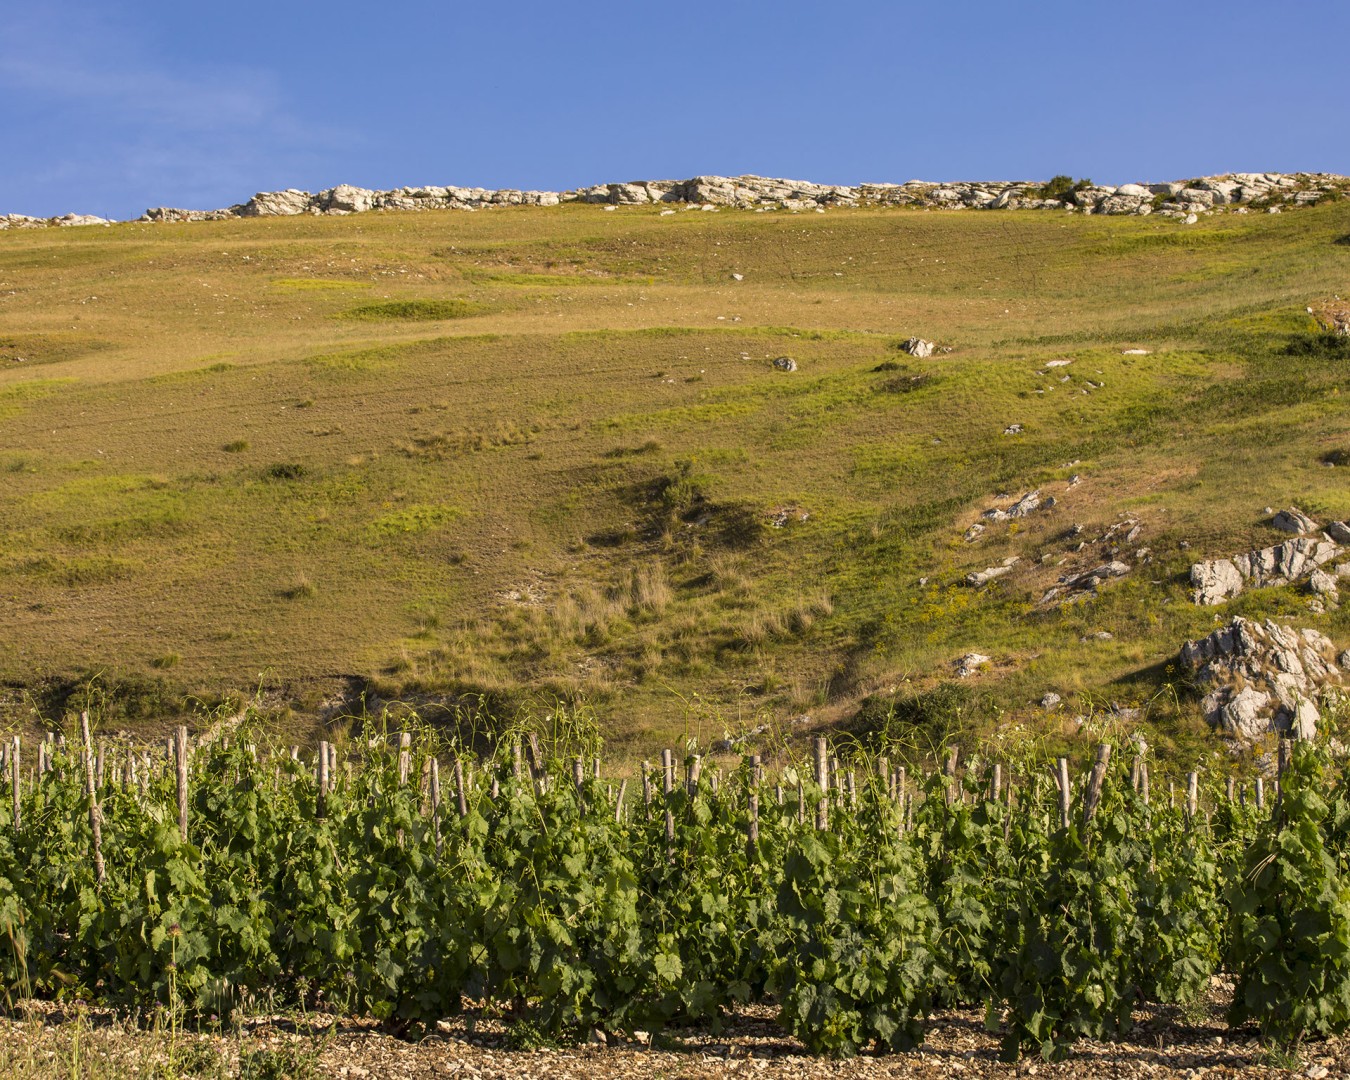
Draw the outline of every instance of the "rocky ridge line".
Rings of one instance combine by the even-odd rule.
[[[906,206],[935,209],[1039,209],[1102,214],[1163,215],[1193,222],[1200,215],[1226,210],[1241,213],[1260,208],[1275,213],[1350,193],[1350,177],[1324,173],[1233,173],[1174,182],[1109,186],[1081,182],[1063,189],[1029,181],[876,183],[845,186],[746,175],[741,177],[699,176],[688,179],[602,184],[563,192],[433,186],[372,190],[344,184],[316,193],[294,189],[258,193],[246,202],[218,210],[192,210],[164,207],[150,208],[138,221],[173,222],[314,214],[339,215],[381,210],[475,210],[514,205],[554,206],[563,203],[622,205],[681,204],[686,209],[823,210],[829,207]],[[0,214],[0,229],[111,224],[106,218],[74,214],[50,218]]]

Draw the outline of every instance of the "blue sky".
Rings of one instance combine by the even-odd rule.
[[[557,189],[604,181],[750,172],[831,182],[1035,178],[1064,173],[1117,183],[1249,170],[1350,172],[1350,4],[1337,0],[1289,7],[1239,0],[1222,4],[1078,2],[836,5],[812,3],[626,4],[492,3],[308,4],[246,0],[210,7],[156,0],[48,1],[20,6],[0,6],[0,102],[5,103],[0,211],[48,215],[74,211],[129,218],[151,204],[211,208],[243,200],[257,190],[431,183]]]

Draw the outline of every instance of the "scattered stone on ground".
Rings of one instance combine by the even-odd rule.
[[[1003,432],[1005,436],[1017,435],[1023,433],[1023,425],[1019,423],[1014,423],[1006,427]]]
[[[1026,493],[1010,506],[1006,508],[993,507],[984,511],[981,516],[987,520],[996,522],[1025,517],[1034,512],[1042,506],[1041,493],[1039,489]]]
[[[969,677],[985,666],[992,662],[992,657],[976,652],[971,652],[953,661],[957,676],[964,678]]]
[[[980,587],[1011,572],[1013,568],[1021,559],[1017,556],[1009,556],[1001,565],[994,567],[989,567],[984,570],[968,573],[965,578],[966,584],[975,587]]]
[[[772,360],[772,366],[776,369],[783,372],[794,372],[798,370],[798,366],[796,362],[793,358],[785,356],[781,356]]]
[[[1319,531],[1320,526],[1307,515],[1295,506],[1274,515],[1270,523],[1275,529],[1297,536],[1309,535]]]
[[[1350,545],[1350,522],[1340,521],[1335,521],[1328,524],[1325,531],[1326,535],[1333,541],[1339,544],[1346,545]]]
[[[1034,1054],[1013,1065],[999,1060],[1001,1033],[986,1030],[984,1009],[944,1010],[929,1018],[924,1046],[910,1053],[866,1054],[843,1061],[808,1056],[799,1042],[781,1031],[773,1005],[738,1006],[721,1030],[679,1027],[647,1038],[609,1034],[601,1041],[516,1050],[511,1025],[475,1009],[443,1021],[417,1042],[397,1038],[372,1021],[322,1015],[247,1020],[240,1030],[219,1033],[181,1032],[178,1046],[202,1062],[220,1062],[219,1075],[239,1075],[246,1052],[255,1071],[270,1067],[280,1076],[287,1061],[298,1074],[358,1080],[431,1080],[438,1077],[546,1080],[643,1080],[748,1076],[802,1080],[952,1080],[1012,1080],[1019,1077],[1132,1080],[1160,1077],[1246,1077],[1261,1080],[1289,1077],[1288,1063],[1263,1049],[1252,1026],[1230,1029],[1222,1020],[1232,993],[1231,980],[1216,978],[1207,997],[1190,1011],[1144,1003],[1135,1007],[1133,1030],[1116,1042],[1079,1041],[1066,1061],[1047,1064]],[[69,1006],[41,1006],[42,1012],[17,1011],[0,1021],[0,1061],[16,1065],[20,1080],[34,1080],[67,1059],[74,1039],[95,1073],[143,1080],[172,1072],[168,1039],[162,1034],[132,1027],[99,1014],[76,1036]],[[1350,1075],[1350,1037],[1304,1042],[1295,1072],[1313,1080]]]
[[[903,342],[901,347],[905,352],[917,358],[928,358],[933,354],[935,347],[933,342],[917,337],[912,337]]]
[[[1336,647],[1330,639],[1314,629],[1296,629],[1267,620],[1259,624],[1239,616],[1200,641],[1188,641],[1180,651],[1180,661],[1206,693],[1201,707],[1210,724],[1242,740],[1253,740],[1272,732],[1292,732],[1305,739],[1314,737],[1320,714],[1318,704],[1325,692],[1342,686],[1342,674],[1336,663]]]
[[[1047,692],[1042,698],[1039,703],[1042,708],[1048,710],[1052,710],[1058,706],[1062,700],[1061,696],[1054,692]]]

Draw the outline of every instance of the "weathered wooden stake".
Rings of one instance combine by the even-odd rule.
[[[177,730],[175,745],[175,766],[177,793],[178,816],[180,833],[184,840],[187,840],[188,804],[188,738],[186,726],[180,725]]]
[[[15,735],[12,740],[12,744],[9,761],[13,808],[13,828],[16,833],[20,831],[21,825],[20,801],[21,793],[20,752],[21,743],[20,736]]]
[[[456,756],[454,768],[457,792],[458,809],[461,819],[467,817],[468,812],[467,794],[462,761]]]
[[[642,794],[644,809],[649,809],[652,802],[652,788],[650,776],[650,765],[648,761],[644,760],[641,765]]]
[[[1000,763],[995,762],[992,768],[990,795],[990,801],[994,803],[999,803],[1002,787],[1002,767]]]
[[[398,773],[398,783],[400,787],[407,786],[411,757],[410,751],[411,743],[411,732],[402,732],[399,738]]]
[[[1263,778],[1258,776],[1254,780],[1255,801],[1258,810],[1264,810],[1265,806],[1265,797],[1264,782]]]
[[[435,847],[438,859],[442,851],[442,842],[440,826],[441,788],[439,770],[439,762],[433,754],[430,759],[431,763],[430,788],[431,809]]]
[[[1059,757],[1057,762],[1061,827],[1067,828],[1070,820],[1071,791],[1067,757]]]
[[[702,764],[702,760],[700,755],[692,755],[687,767],[687,791],[691,798],[696,794],[700,777]]]
[[[663,794],[668,796],[673,792],[674,784],[674,774],[673,753],[669,748],[662,750],[661,757],[663,773]]]
[[[828,765],[828,750],[825,736],[817,736],[815,743],[815,755],[816,781],[820,791],[820,798],[817,805],[816,820],[816,827],[818,831],[826,831],[828,827],[829,782]]]
[[[1187,816],[1189,821],[1194,822],[1198,812],[1198,772],[1190,771],[1187,778]]]
[[[574,759],[573,772],[574,785],[579,795],[583,789],[585,777],[583,760],[579,755]]]
[[[327,796],[330,782],[329,767],[328,745],[326,741],[321,741],[319,745],[318,766],[318,797],[316,801],[316,815],[321,818],[325,817],[327,812]]]
[[[1106,743],[1100,743],[1098,749],[1096,761],[1092,770],[1084,800],[1084,826],[1090,822],[1096,811],[1100,802],[1103,785],[1111,754],[1111,746]]]
[[[621,781],[617,798],[615,802],[615,806],[614,819],[616,824],[622,821],[625,800],[628,783],[628,779],[624,777]]]
[[[89,813],[93,845],[93,856],[97,883],[102,884],[106,878],[106,871],[102,850],[101,816],[95,784],[94,763],[88,713],[83,711],[80,718],[82,738],[85,750],[86,778],[86,789],[89,802]]]
[[[1141,761],[1140,766],[1140,793],[1143,804],[1148,807],[1150,796],[1150,776],[1147,761]]]
[[[757,792],[752,790],[748,797],[749,811],[748,836],[748,856],[753,860],[757,852],[759,837],[759,797]]]

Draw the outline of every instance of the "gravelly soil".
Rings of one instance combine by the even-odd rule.
[[[721,1076],[959,1078],[1028,1076],[1120,1078],[1266,1076],[1350,1077],[1350,1038],[1305,1044],[1299,1060],[1272,1055],[1258,1043],[1254,1029],[1231,1031],[1222,1022],[1222,1002],[1216,1000],[1190,1020],[1171,1009],[1141,1008],[1131,1037],[1120,1043],[1081,1043],[1067,1062],[1047,1063],[1035,1058],[1013,1065],[998,1061],[998,1037],[985,1031],[981,1011],[950,1011],[934,1016],[924,1048],[917,1052],[837,1061],[810,1057],[776,1025],[772,1008],[753,1007],[740,1011],[719,1035],[703,1031],[669,1031],[654,1047],[634,1042],[529,1050],[513,1049],[504,1023],[473,1014],[440,1023],[435,1033],[415,1042],[388,1034],[374,1023],[318,1017],[303,1025],[284,1020],[254,1020],[231,1034],[179,1036],[176,1075],[236,1076],[249,1056],[255,1069],[266,1057],[270,1076],[419,1079],[436,1077],[604,1080],[608,1078],[672,1078]],[[50,1009],[31,1012],[27,1019],[0,1021],[0,1071],[15,1077],[67,1076],[71,1021]],[[165,1057],[166,1035],[133,1030],[95,1018],[84,1038],[84,1058],[106,1064],[87,1075],[115,1077],[166,1075],[152,1063]]]

